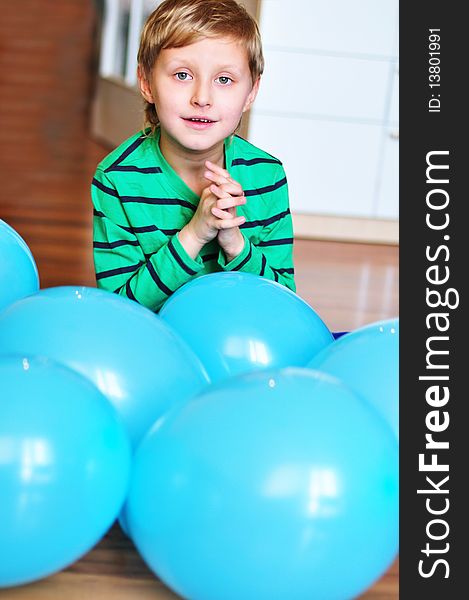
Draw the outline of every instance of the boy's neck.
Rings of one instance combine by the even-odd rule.
[[[181,178],[196,194],[200,196],[203,189],[209,186],[211,182],[203,177],[206,170],[205,163],[208,160],[224,168],[224,141],[215,147],[202,152],[195,151],[192,153],[186,149],[179,146],[161,132],[159,142],[160,150],[167,162]]]

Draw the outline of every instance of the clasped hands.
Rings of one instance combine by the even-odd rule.
[[[216,238],[226,257],[228,263],[241,253],[244,247],[244,238],[239,228],[245,221],[245,216],[237,216],[236,207],[246,204],[246,199],[241,185],[230,177],[229,172],[210,161],[206,161],[204,177],[211,182],[203,191],[195,214],[187,226],[197,241],[197,245],[201,247],[210,241]]]

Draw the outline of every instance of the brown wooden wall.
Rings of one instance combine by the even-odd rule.
[[[88,256],[91,246],[89,183],[97,161],[108,151],[90,142],[88,135],[90,106],[96,61],[95,50],[96,17],[93,0],[8,0],[1,1],[0,39],[0,215],[25,238],[38,264],[40,276],[45,272],[40,266],[54,257],[40,283],[45,287],[66,283],[93,283],[92,264]],[[59,270],[65,263],[67,275],[59,275]]]

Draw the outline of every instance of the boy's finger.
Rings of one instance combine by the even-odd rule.
[[[242,188],[241,185],[236,182],[232,181],[217,186],[220,187],[222,191],[229,193],[231,195],[236,196],[240,196],[244,193]]]
[[[210,191],[218,198],[225,198],[230,197],[230,194],[224,191],[218,186],[217,186],[213,184],[209,186]]]
[[[214,173],[210,171],[206,171],[205,173],[204,171],[204,177],[210,181],[218,185],[221,185],[230,182],[230,178],[227,177],[219,174]]]
[[[225,188],[232,194],[239,195],[243,194],[243,189],[241,185],[241,184],[231,178],[229,178],[226,182],[222,182],[219,187]]]
[[[220,219],[224,220],[233,219],[233,215],[229,212],[220,209],[216,207],[212,207],[211,210],[212,215],[213,215],[219,219]]]
[[[243,190],[241,185],[230,177],[227,177],[206,171],[204,174],[204,177],[228,192],[233,195],[243,195]]]
[[[230,176],[227,170],[207,160],[205,164],[209,170],[214,172],[228,179],[230,178]]]
[[[239,197],[243,196],[243,192],[242,187],[236,184],[232,184],[228,183],[228,184],[217,185],[213,184],[210,186],[210,190],[219,198],[223,198],[228,196]]]
[[[223,198],[219,199],[216,203],[216,207],[223,210],[242,205],[246,204],[246,198],[243,196],[230,197]]]
[[[217,227],[220,229],[228,229],[241,226],[245,221],[245,217],[244,216],[240,216],[240,217],[233,218],[225,220],[221,220],[221,218],[217,223]]]

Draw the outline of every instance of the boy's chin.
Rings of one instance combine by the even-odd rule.
[[[220,127],[218,123],[212,128],[201,131],[193,131],[189,130],[183,131],[165,132],[162,127],[161,136],[165,138],[169,146],[178,147],[180,151],[184,151],[191,154],[198,153],[204,153],[209,152],[223,145],[226,138],[230,137],[234,131],[226,127]]]
[[[181,148],[189,152],[204,152],[209,151],[223,144],[226,137],[232,134],[228,134],[222,137],[219,135],[204,135],[192,136],[189,138],[179,140],[179,144]]]

